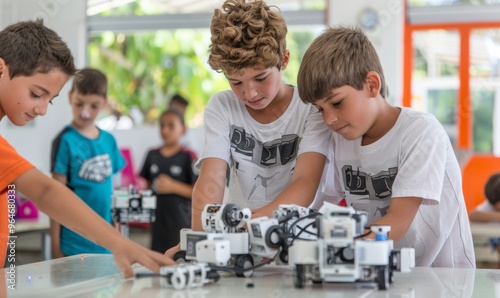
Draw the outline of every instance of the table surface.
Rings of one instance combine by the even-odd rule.
[[[294,289],[292,270],[286,266],[267,265],[256,270],[252,279],[254,288],[247,288],[245,278],[239,278],[225,273],[217,283],[198,288],[181,290],[179,291],[160,285],[160,278],[153,277],[124,279],[115,264],[112,255],[80,255],[25,265],[16,267],[16,291],[7,289],[8,297],[174,297],[178,298],[189,297],[250,297],[254,298],[261,297],[289,298],[298,297],[461,297],[500,297],[500,270],[481,269],[416,268],[410,273],[394,272],[395,280],[387,291],[379,290],[371,285],[352,283],[324,283],[320,285],[307,285],[302,289]],[[140,266],[135,266],[136,272],[148,271]],[[4,272],[8,278],[7,268]]]

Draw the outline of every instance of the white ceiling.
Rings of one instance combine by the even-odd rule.
[[[145,4],[158,7],[161,12],[175,14],[190,13],[213,12],[214,9],[220,7],[224,0],[87,0],[88,9],[87,12],[88,15],[95,15],[101,12],[133,2],[139,1]],[[275,5],[284,11],[302,10],[307,1],[308,6],[311,2],[320,3],[327,0],[267,0],[266,3],[270,5]]]

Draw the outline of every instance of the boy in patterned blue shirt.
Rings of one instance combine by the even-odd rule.
[[[124,167],[125,161],[121,154],[114,138],[111,134],[98,128],[94,122],[97,115],[107,105],[107,77],[97,69],[85,68],[76,73],[69,95],[69,102],[72,108],[73,120],[57,135],[52,144],[51,161],[51,167],[52,177],[72,189],[78,197],[82,198],[85,203],[112,225],[111,210],[111,197],[113,189],[112,176]],[[55,258],[83,253],[110,253],[108,250],[90,241],[51,219],[51,237],[52,257]]]

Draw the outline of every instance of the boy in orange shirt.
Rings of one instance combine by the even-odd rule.
[[[9,225],[13,208],[9,200],[17,189],[32,200],[40,210],[67,227],[87,238],[109,249],[114,255],[117,266],[121,269],[124,275],[128,277],[133,275],[132,264],[139,263],[157,273],[160,266],[174,264],[172,260],[137,244],[124,237],[115,229],[94,212],[68,188],[39,171],[21,156],[16,151],[4,138],[0,137],[0,263],[4,263],[9,234],[14,227]],[[18,126],[23,126],[37,117],[45,115],[49,103],[53,100],[76,70],[71,52],[63,40],[52,30],[44,26],[42,20],[20,22],[9,26],[0,32],[0,120],[6,115],[12,123]]]

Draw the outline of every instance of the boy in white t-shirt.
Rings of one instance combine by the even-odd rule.
[[[201,172],[193,190],[192,203],[192,229],[202,230],[201,214],[206,204],[232,203],[252,209],[252,218],[263,216],[271,217],[280,204],[295,204],[308,207],[313,201],[322,177],[332,133],[323,125],[321,116],[312,105],[303,103],[298,96],[297,88],[282,81],[282,73],[288,65],[290,54],[286,47],[287,25],[277,7],[270,7],[263,1],[226,0],[220,9],[216,9],[211,24],[211,43],[208,63],[215,71],[224,73],[232,90],[218,92],[209,100],[204,113],[205,144],[198,163]],[[228,169],[230,173],[228,191],[225,186]],[[176,247],[167,252],[167,256],[175,251]]]
[[[490,175],[490,177],[484,187],[484,193],[487,199],[481,204],[471,211],[469,215],[469,220],[476,222],[487,222],[496,221],[500,222],[500,172]]]
[[[388,92],[381,64],[373,45],[359,28],[336,27],[327,29],[314,41],[304,55],[298,74],[298,87],[301,100],[316,106],[322,115],[324,123],[333,131],[334,158],[337,189],[342,191],[348,206],[367,212],[369,225],[391,225],[390,237],[396,248],[411,247],[415,248],[416,266],[451,267],[475,267],[475,258],[471,233],[462,190],[461,172],[451,144],[443,127],[432,115],[407,108],[391,106],[386,99]]]

